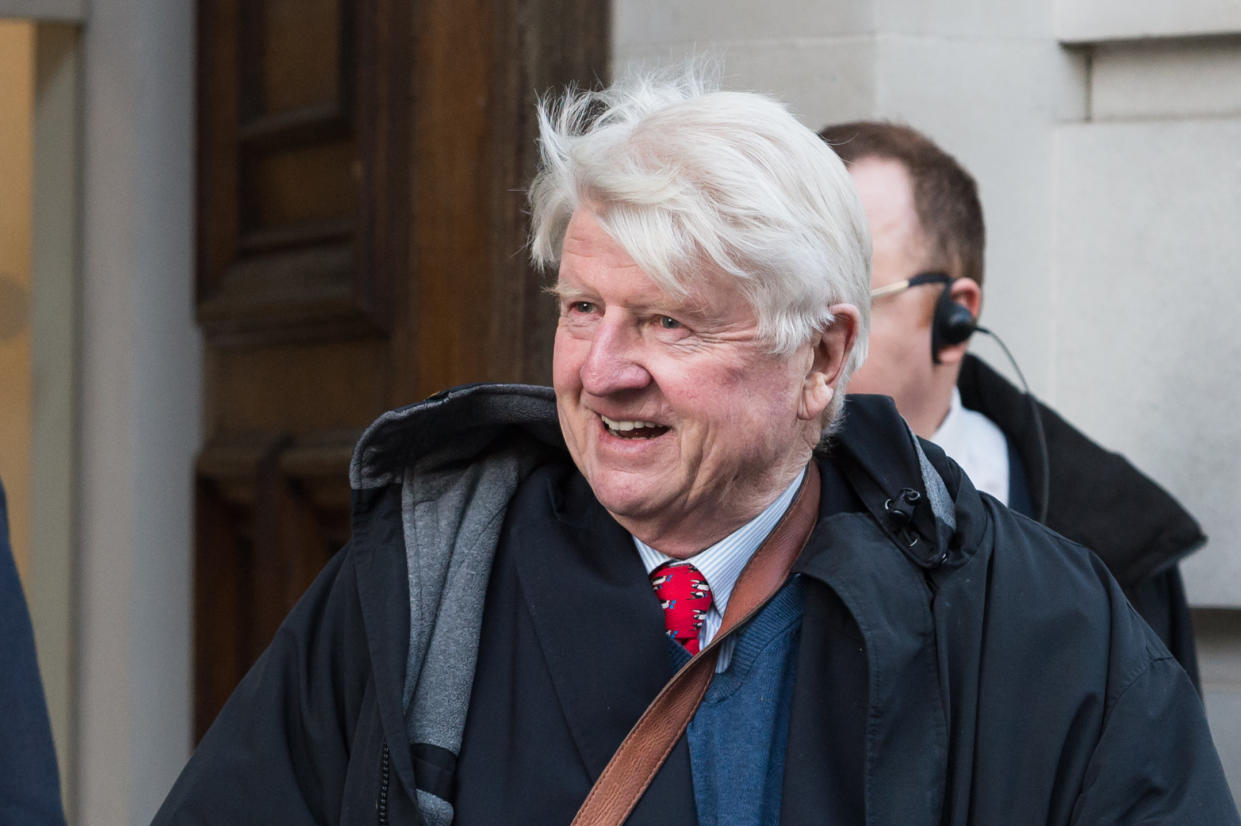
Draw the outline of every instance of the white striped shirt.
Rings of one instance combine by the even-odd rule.
[[[782,494],[757,516],[725,538],[683,561],[693,564],[708,582],[713,600],[699,633],[700,646],[705,647],[720,628],[732,590],[741,572],[750,558],[774,528],[792,501],[806,472],[804,468]],[[664,562],[677,561],[633,537],[633,541],[648,574]],[[717,673],[725,671],[730,663],[735,640],[734,636],[723,643],[717,663]]]

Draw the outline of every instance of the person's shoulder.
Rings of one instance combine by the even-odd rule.
[[[985,558],[986,601],[990,608],[990,626],[1007,628],[1039,648],[1067,653],[1066,662],[1086,663],[1095,660],[1107,664],[1107,683],[1110,695],[1157,662],[1171,657],[1164,645],[1134,609],[1103,561],[1092,550],[1006,507],[984,494],[979,498],[990,519],[992,541]]]
[[[985,514],[990,526],[989,556],[991,569],[992,587],[1006,587],[1011,580],[1046,602],[1070,603],[1104,596],[1113,580],[1105,565],[1091,549],[1012,509],[985,493],[978,493],[978,506]]]
[[[420,402],[385,412],[365,429],[355,448],[350,470],[351,485],[355,490],[374,488],[398,480],[407,468],[430,457],[440,464],[461,464],[486,453],[499,436],[506,434],[512,440],[525,441],[537,449],[563,449],[556,412],[554,393],[550,387],[519,384],[474,383],[450,388],[436,393]]]
[[[17,820],[8,822],[63,824],[56,758],[41,678],[39,673],[32,626],[10,541],[5,494],[0,482],[0,662],[5,663],[0,678],[0,697],[9,716],[0,739],[0,810]]]

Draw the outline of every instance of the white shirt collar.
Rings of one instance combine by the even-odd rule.
[[[1008,504],[1010,471],[1007,439],[1001,429],[983,414],[964,407],[958,389],[954,387],[949,412],[930,440],[942,448],[963,470],[977,489],[990,494],[1005,504]]]
[[[749,559],[770,533],[789,506],[798,490],[806,472],[804,468],[779,497],[758,515],[728,536],[684,561],[691,563],[701,572],[711,589],[713,600],[712,611],[722,617],[736,581]],[[633,541],[649,575],[658,566],[674,559],[633,537]]]

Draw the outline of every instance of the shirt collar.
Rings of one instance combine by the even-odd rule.
[[[959,390],[954,386],[950,409],[943,422],[930,439],[940,446],[963,470],[977,489],[991,494],[1007,505],[1009,494],[1009,463],[1007,438],[999,427],[984,415],[963,406]]]
[[[714,608],[723,614],[736,581],[749,559],[771,532],[789,506],[801,484],[806,472],[804,468],[787,488],[761,513],[728,536],[684,561],[693,564],[705,578],[711,590]],[[647,545],[634,536],[633,541],[648,574],[663,563],[676,560]]]

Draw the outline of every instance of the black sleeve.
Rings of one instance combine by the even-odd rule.
[[[1173,565],[1168,569],[1139,583],[1135,586],[1126,590],[1126,595],[1134,607],[1153,629],[1186,672],[1197,691],[1201,692],[1199,673],[1191,617],[1179,568]]]
[[[9,540],[6,498],[0,485],[0,824],[63,824],[58,771],[51,735],[50,724],[37,663],[32,626]]]
[[[1213,826],[1236,826],[1241,823],[1208,729],[1202,704],[1182,668],[1166,654],[1133,677],[1121,690],[1105,719],[1103,730],[1091,757],[1071,823],[1076,825],[1125,824],[1152,826],[1159,824],[1209,824]],[[1151,737],[1158,731],[1158,741],[1153,748]]]
[[[199,745],[152,823],[156,824],[314,824],[335,822],[339,816],[352,740],[370,673],[353,569],[347,549],[334,556],[278,630],[271,644],[238,686]]]

